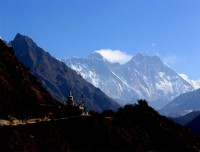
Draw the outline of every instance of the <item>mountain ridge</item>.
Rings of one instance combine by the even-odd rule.
[[[117,101],[123,105],[127,103],[132,103],[132,102],[142,98],[148,100],[150,104],[157,108],[163,107],[173,99],[180,94],[186,92],[193,90],[193,87],[186,81],[181,77],[172,69],[165,65],[158,56],[153,56],[153,57],[141,54],[142,53],[138,54],[129,61],[124,64],[115,63],[111,63],[101,58],[99,60],[99,56],[97,52],[91,54],[98,56],[97,57],[97,60],[94,56],[92,59],[88,57],[86,58],[65,58],[60,60],[66,64],[73,69],[77,71],[82,77],[95,86],[99,88],[103,91],[109,96]]]
[[[35,76],[31,75],[29,71],[16,57],[12,48],[7,46],[1,39],[0,42],[0,117],[2,118],[6,118],[9,116],[15,116],[13,117],[23,118],[37,116],[43,116],[49,111],[47,107],[50,106],[55,107],[52,109],[58,109],[58,106],[62,105],[59,102],[52,98],[52,97],[42,86],[38,81]]]
[[[167,105],[162,109],[161,108],[160,113],[168,116],[175,117],[181,116],[193,111],[200,111],[200,89],[197,89],[197,90],[185,93],[180,95]]]
[[[86,107],[90,110],[95,110],[100,111],[106,109],[117,109],[118,105],[114,100],[107,96],[97,88],[92,86],[91,84],[87,82],[79,75],[73,70],[63,63],[59,61],[53,57],[47,52],[45,52],[42,48],[38,47],[36,43],[30,38],[22,35],[18,33],[14,39],[14,40],[10,42],[14,50],[16,55],[20,61],[24,63],[30,70],[32,74],[36,76],[46,89],[58,100],[63,103],[66,102],[66,98],[70,90],[71,90],[74,96],[76,102],[80,102],[80,99],[83,93],[86,103]]]
[[[179,74],[182,78],[192,85],[195,90],[200,88],[200,79],[194,80],[190,80],[188,76],[185,74]]]

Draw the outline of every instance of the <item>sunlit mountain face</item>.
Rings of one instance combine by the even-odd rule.
[[[138,99],[144,99],[148,100],[149,104],[158,109],[162,108],[180,94],[190,91],[194,89],[192,85],[181,77],[172,69],[163,63],[161,59],[157,56],[149,56],[141,54],[138,54],[130,59],[124,63],[112,62],[109,59],[108,54],[104,55],[99,51],[94,52],[86,58],[79,58],[75,57],[71,58],[66,58],[60,59],[70,67],[78,72],[82,77],[95,86],[99,88],[103,91],[109,96],[117,101],[122,105],[135,102]]]

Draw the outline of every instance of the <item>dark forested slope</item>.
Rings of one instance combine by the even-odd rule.
[[[111,111],[105,111],[101,114],[94,113],[90,116],[71,117],[67,119],[64,119],[47,122],[41,122],[36,124],[20,126],[0,127],[1,137],[1,151],[138,151],[200,151],[200,142],[199,138],[192,135],[191,133],[181,126],[174,123],[165,117],[161,116],[155,111],[147,105],[146,101],[140,101],[138,105],[128,105],[120,109],[115,113]]]
[[[13,49],[9,47],[1,40],[0,41],[0,117],[14,116],[17,117],[35,116],[44,113],[46,109],[45,106],[52,106],[56,108],[59,103],[54,99],[52,97],[42,86],[37,80],[37,78],[30,74],[29,70],[16,58],[14,54]]]

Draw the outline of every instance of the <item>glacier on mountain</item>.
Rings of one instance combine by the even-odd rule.
[[[91,54],[86,58],[65,58],[60,60],[65,63],[70,67],[79,73],[82,77],[95,86],[99,88],[109,96],[115,100],[122,105],[129,103],[135,103],[139,99],[144,99],[148,100],[149,104],[155,108],[159,109],[163,107],[176,97],[181,94],[190,91],[194,90],[193,86],[176,73],[175,71],[167,66],[162,62],[158,56],[149,56],[141,54],[138,54],[127,62],[123,64],[117,63],[113,63],[105,59],[100,53],[96,51]]]

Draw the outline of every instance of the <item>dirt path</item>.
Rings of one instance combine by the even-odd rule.
[[[6,126],[13,125],[11,126],[21,125],[30,124],[39,122],[44,121],[49,121],[52,119],[46,118],[36,118],[28,119],[23,121],[15,118],[14,118],[10,120],[4,119],[0,119],[0,126]]]
[[[63,120],[68,119],[74,117],[79,117],[90,116],[88,113],[86,114],[84,114],[80,116],[73,116],[61,118],[57,118],[51,119],[46,117],[44,118],[35,118],[23,120],[20,120],[13,117],[9,119],[0,119],[0,126],[10,126],[10,125],[12,126],[23,125],[36,123],[41,122],[54,120],[53,121]]]

